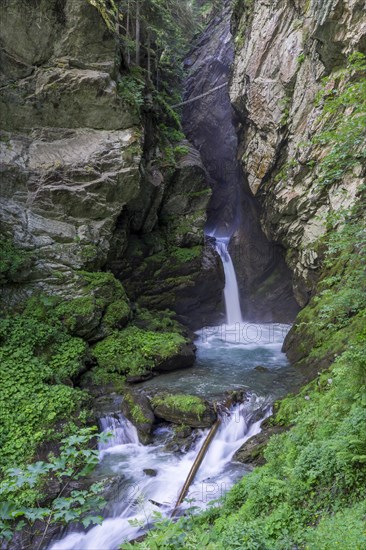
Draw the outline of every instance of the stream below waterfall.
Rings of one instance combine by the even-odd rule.
[[[211,398],[222,396],[225,390],[240,388],[247,391],[245,402],[232,407],[229,415],[225,416],[190,489],[187,499],[193,499],[193,505],[203,509],[211,501],[222,497],[229,488],[252,468],[232,460],[234,453],[248,439],[259,432],[262,420],[270,414],[272,401],[287,393],[301,383],[300,374],[288,364],[286,357],[281,351],[282,342],[290,326],[277,324],[257,324],[241,322],[234,325],[223,325],[203,329],[197,333],[197,360],[195,366],[190,369],[159,376],[140,385],[147,389],[168,389],[172,392],[187,392]],[[153,444],[145,446],[139,443],[136,429],[123,415],[107,417],[101,420],[101,429],[112,430],[114,435],[107,445],[100,448],[100,464],[95,475],[99,477],[109,477],[114,480],[115,490],[104,514],[106,518],[102,525],[91,528],[88,532],[72,530],[61,540],[53,543],[50,548],[54,550],[116,550],[123,542],[139,536],[153,520],[155,511],[169,516],[199,450],[207,436],[208,430],[199,430],[194,444],[187,453],[175,453],[167,451],[165,447],[174,434],[167,425],[158,426],[155,431]]]

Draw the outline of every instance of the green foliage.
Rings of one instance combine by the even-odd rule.
[[[287,124],[289,120],[291,103],[291,98],[287,95],[280,103],[283,113],[280,121],[280,125],[283,126],[287,125]]]
[[[99,366],[107,371],[127,375],[143,374],[152,370],[161,361],[175,354],[179,349],[181,345],[185,343],[185,338],[178,334],[173,332],[163,333],[158,333],[140,329],[136,327],[131,326],[119,332],[116,332],[94,346],[93,353]]]
[[[173,257],[180,263],[184,263],[189,262],[201,256],[202,250],[202,245],[198,245],[190,248],[177,247],[173,248],[171,253]]]
[[[96,301],[93,295],[77,297],[69,301],[64,301],[57,305],[55,312],[56,314],[68,331],[73,332],[77,326],[79,322],[89,318],[95,313],[96,307]]]
[[[86,295],[90,292],[94,292],[98,298],[102,298],[107,301],[112,302],[119,299],[127,300],[126,294],[122,285],[114,276],[111,272],[97,272],[79,271],[78,273],[80,281],[84,288]]]
[[[175,312],[169,310],[159,311],[153,311],[142,308],[138,308],[135,315],[134,322],[139,328],[143,328],[149,331],[158,332],[173,332],[180,333],[182,330],[182,326],[176,321],[172,318],[176,315]]]
[[[366,506],[364,501],[345,510],[341,510],[332,515],[323,518],[315,530],[310,528],[306,533],[307,549],[312,550],[317,550],[320,548],[323,550],[334,550],[334,548],[350,549],[355,549],[360,550],[366,547],[366,532],[365,528]]]
[[[118,85],[118,91],[121,98],[128,104],[133,107],[138,111],[144,102],[144,96],[143,94],[145,86],[145,83],[143,79],[133,74],[130,74],[123,76],[121,80]]]
[[[160,168],[175,168],[180,158],[188,153],[188,148],[180,143],[185,139],[185,137],[180,128],[180,121],[178,116],[159,95],[157,97],[166,118],[168,117],[167,124],[163,123],[159,124],[158,131],[159,142],[162,152],[162,157],[159,162]]]
[[[322,104],[322,117],[326,122],[325,127],[321,133],[313,138],[313,143],[326,147],[327,153],[322,159],[318,167],[318,181],[320,185],[329,185],[340,180],[357,166],[365,162],[366,152],[364,145],[364,131],[366,124],[366,57],[360,53],[354,53],[349,59],[347,67],[325,79],[323,88],[318,98],[318,103]]]
[[[54,428],[56,421],[66,423],[72,414],[76,415],[78,410],[85,400],[85,394],[70,385],[70,379],[79,373],[83,367],[86,350],[86,345],[81,339],[71,337],[55,314],[52,300],[31,299],[22,313],[11,315],[0,320],[0,360],[1,364],[0,379],[0,420],[1,424],[0,441],[0,467],[4,468],[13,463],[22,463],[33,456],[38,445],[42,442],[53,438],[55,434]]]
[[[291,177],[293,170],[293,168],[297,167],[297,162],[293,160],[286,162],[278,173],[275,178],[275,182],[285,181],[290,177]],[[287,122],[287,117],[285,122],[286,124]],[[288,112],[287,115],[285,116],[288,116]]]
[[[5,476],[0,487],[0,537],[6,540],[11,540],[15,533],[25,527],[31,535],[31,543],[37,536],[41,538],[36,548],[41,548],[49,527],[54,524],[66,525],[72,522],[80,521],[85,528],[93,524],[100,524],[103,519],[94,512],[104,507],[105,503],[100,494],[103,488],[103,483],[94,483],[87,488],[69,489],[69,485],[91,473],[98,463],[99,459],[98,451],[92,449],[91,444],[95,437],[94,429],[85,428],[61,441],[60,452],[56,455],[50,454],[47,461],[39,461],[22,468],[11,468],[5,471]],[[55,489],[50,493],[47,484],[50,478]]]
[[[17,279],[17,274],[22,270],[29,268],[31,263],[31,257],[30,253],[15,246],[11,240],[0,235],[0,284],[4,284],[18,280]]]
[[[130,315],[130,307],[125,300],[118,300],[109,305],[103,318],[103,324],[107,327],[111,329],[118,328],[122,328],[127,322]]]
[[[190,395],[184,394],[164,394],[162,395],[158,395],[153,397],[152,402],[153,406],[156,407],[162,405],[178,411],[186,412],[190,412],[197,415],[199,417],[205,412],[206,408],[205,404],[201,398],[197,396]]]

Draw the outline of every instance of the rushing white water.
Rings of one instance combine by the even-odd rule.
[[[221,258],[223,265],[225,276],[225,283],[224,294],[226,311],[227,323],[229,325],[234,325],[237,323],[241,323],[242,319],[238,287],[236,275],[233,263],[228,249],[229,239],[227,238],[220,238],[216,237],[215,244],[215,248]]]
[[[151,522],[155,510],[168,515],[174,507],[176,500],[200,448],[207,434],[207,430],[201,432],[193,448],[185,455],[172,454],[164,450],[163,442],[145,447],[134,440],[134,428],[128,420],[122,419],[116,423],[114,417],[108,417],[102,421],[106,428],[114,433],[114,439],[110,448],[103,448],[101,466],[105,465],[117,475],[123,473],[126,481],[116,494],[116,498],[112,505],[112,517],[107,518],[102,525],[94,527],[87,532],[72,532],[60,541],[52,543],[51,550],[116,550],[122,542],[136,537],[142,527],[136,524],[136,520],[145,525]],[[264,400],[253,395],[247,402],[234,406],[228,416],[224,418],[214,440],[211,444],[186,499],[194,499],[194,505],[204,508],[212,500],[221,497],[245,471],[245,466],[231,462],[234,453],[248,438],[259,432],[261,422],[268,409]],[[142,471],[147,468],[153,468],[156,472],[156,477],[150,477]],[[165,435],[170,431],[165,428]],[[154,502],[160,503],[159,508]],[[123,420],[124,428],[120,425]],[[185,503],[183,507],[190,506]]]
[[[109,448],[130,443],[138,445],[139,443],[138,434],[134,425],[124,417],[125,416],[121,413],[113,415],[107,415],[99,420],[100,427],[102,432],[110,432],[111,434],[106,443],[99,443],[98,448],[100,452],[100,458],[104,456],[104,451]]]

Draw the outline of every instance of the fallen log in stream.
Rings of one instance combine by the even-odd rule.
[[[216,421],[211,428],[196,458],[193,464],[178,498],[175,506],[171,514],[171,517],[174,517],[179,507],[182,503],[188,492],[190,486],[194,480],[197,472],[215,435],[221,423],[221,419],[218,417]]]

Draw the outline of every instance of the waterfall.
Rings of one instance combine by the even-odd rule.
[[[121,413],[111,415],[107,415],[99,419],[100,432],[110,432],[112,437],[109,437],[107,442],[99,443],[98,448],[103,457],[103,451],[113,447],[130,443],[133,444],[139,444],[138,434],[135,426]]]
[[[221,258],[223,265],[225,276],[225,283],[224,294],[226,311],[227,323],[229,325],[234,325],[242,322],[242,317],[240,305],[240,301],[237,281],[234,266],[228,249],[229,239],[227,238],[219,238],[215,237],[215,248]]]

